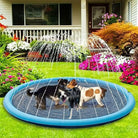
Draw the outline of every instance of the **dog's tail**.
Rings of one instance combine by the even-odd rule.
[[[34,88],[29,88],[26,93],[27,93],[28,97],[29,96],[35,95],[35,92],[33,92]]]

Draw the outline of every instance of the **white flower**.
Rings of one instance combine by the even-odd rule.
[[[12,51],[13,52],[17,50],[17,43],[15,42],[11,42],[13,43],[9,43],[7,46],[8,51]]]
[[[10,51],[15,52],[13,51],[17,51],[20,50],[18,51],[23,50],[30,50],[31,48],[29,43],[22,41],[17,41],[15,42],[9,43],[7,46],[7,50]]]

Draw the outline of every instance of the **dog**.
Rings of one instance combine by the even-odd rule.
[[[77,110],[79,105],[80,100],[80,96],[81,90],[80,92],[79,88],[75,87],[77,88],[67,89],[67,88],[63,90],[59,88],[58,91],[58,98],[62,100],[63,104],[67,104],[69,106],[70,114],[69,119],[73,118],[72,117],[73,109],[75,107],[77,107]]]
[[[101,100],[101,98],[102,100],[104,96],[105,98],[105,93],[107,90],[103,88],[99,87],[85,87],[78,85],[75,79],[74,79],[68,83],[67,87],[71,89],[73,88],[73,89],[77,87],[78,88],[79,88],[81,92],[80,97],[79,108],[82,108],[83,103],[88,101],[94,98],[95,98],[97,102],[100,107],[103,107],[104,105]]]
[[[59,98],[57,97],[57,93],[59,88],[62,90],[64,90],[68,83],[68,80],[64,79],[60,79],[59,78],[58,83],[57,85],[49,85],[42,87],[36,91],[32,91],[35,89],[33,88],[29,88],[27,91],[27,95],[30,96],[34,95],[36,100],[36,106],[37,108],[46,109],[46,98],[48,98],[52,99],[55,103],[55,105],[58,105],[59,103]]]

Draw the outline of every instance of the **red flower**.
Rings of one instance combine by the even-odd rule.
[[[16,37],[16,35],[15,33],[14,36],[12,40],[16,41],[20,38]]]
[[[7,19],[2,15],[0,15],[0,20]]]
[[[59,58],[63,57],[62,56],[61,52],[59,55]]]
[[[138,86],[138,81],[135,81],[133,84]]]
[[[15,87],[11,86],[10,85],[10,89],[13,89]]]
[[[0,23],[0,28],[3,29],[7,28],[8,27]]]
[[[29,67],[28,71],[32,71],[31,67],[30,69]]]

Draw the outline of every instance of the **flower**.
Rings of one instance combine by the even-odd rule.
[[[13,89],[15,87],[11,86],[10,85],[10,89]]]
[[[19,80],[22,78],[20,77],[16,78]]]
[[[6,77],[5,81],[9,81],[8,77],[7,79]]]
[[[2,30],[7,28],[8,27],[0,23],[0,27]]]
[[[17,51],[21,51],[25,50],[26,51],[31,49],[30,44],[26,42],[22,41],[16,41],[9,43],[7,46],[7,50],[12,52]]]
[[[100,24],[99,22],[99,26],[103,27],[110,24],[114,23],[119,22],[122,20],[122,17],[117,15],[118,14],[110,13],[112,14],[107,13],[106,14],[105,13],[103,17],[102,15],[102,20]]]
[[[7,77],[11,79],[11,78],[14,76],[10,75]]]
[[[15,33],[14,36],[12,40],[16,41],[20,38],[16,37],[16,35]]]
[[[8,27],[0,23],[0,29],[2,30]],[[0,15],[0,20],[7,19],[2,15]]]
[[[138,86],[138,81],[134,81],[134,83],[133,84]]]
[[[132,63],[133,63],[135,62],[128,59],[125,58],[127,57],[120,56],[116,56],[111,53],[105,52],[101,53],[96,54],[89,59],[86,60],[81,63],[80,62],[79,69],[85,70],[90,69],[96,71],[94,70],[104,71],[108,71],[117,72],[124,71],[132,65]]]
[[[7,19],[2,15],[0,15],[0,20]]]
[[[32,71],[31,67],[30,69],[29,67],[28,71]]]

